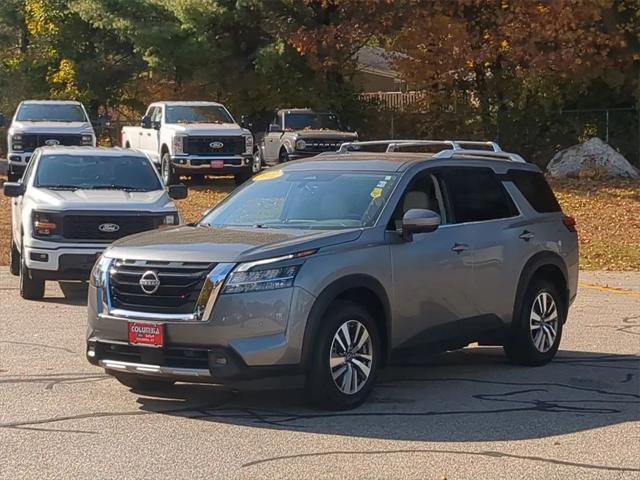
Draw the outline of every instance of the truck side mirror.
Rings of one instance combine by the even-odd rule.
[[[270,124],[268,128],[268,131],[272,133],[275,133],[282,132],[282,128],[277,124]]]
[[[6,122],[6,120],[4,114],[0,112],[0,127],[4,127]]]
[[[180,183],[182,184],[174,184],[168,186],[168,195],[173,199],[182,199],[187,198],[188,192],[187,185]]]
[[[142,128],[144,128],[148,129],[152,128],[152,124],[150,116],[146,115],[142,117],[141,124],[140,124]]]
[[[5,196],[10,197],[18,197],[23,196],[26,190],[26,186],[21,182],[5,182],[3,185],[3,192]]]

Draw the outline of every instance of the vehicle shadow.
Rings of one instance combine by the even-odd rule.
[[[86,306],[87,304],[88,288],[88,282],[58,282],[59,289],[51,289],[47,284],[47,295],[39,301],[46,303],[53,303],[65,305]]]
[[[562,351],[554,362],[543,367],[527,368],[509,365],[500,349],[483,347],[466,349],[436,356],[417,364],[390,367],[383,371],[371,398],[362,406],[354,410],[339,412],[314,410],[305,406],[301,387],[301,378],[293,377],[223,386],[178,384],[160,393],[145,395],[139,392],[141,410],[190,418],[195,421],[210,422],[317,433],[399,440],[442,441],[489,441],[539,438],[581,431],[640,419],[640,356],[588,352]]]

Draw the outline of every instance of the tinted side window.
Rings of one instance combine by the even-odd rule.
[[[508,173],[508,179],[512,181],[535,210],[540,213],[555,212],[562,211],[558,203],[552,190],[545,179],[543,174],[539,172],[535,172],[519,170],[510,170]]]
[[[516,208],[501,182],[490,168],[461,167],[446,169],[445,178],[447,193],[453,211],[454,223],[459,223],[490,220],[511,217],[519,214]]]

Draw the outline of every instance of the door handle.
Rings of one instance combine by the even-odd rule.
[[[534,233],[527,230],[524,230],[519,236],[519,238],[525,241],[528,241],[535,237],[535,235]]]
[[[467,244],[459,243],[455,243],[451,250],[457,253],[460,253],[469,249],[469,247]]]

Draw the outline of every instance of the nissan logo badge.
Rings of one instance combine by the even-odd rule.
[[[60,144],[60,141],[56,139],[48,139],[43,143],[47,146],[56,146]]]
[[[120,228],[121,227],[117,224],[111,223],[102,223],[104,224],[100,224],[98,228],[101,232],[106,233],[110,233],[117,232]]]
[[[213,149],[219,149],[223,148],[224,144],[221,142],[219,142],[215,141],[217,142],[212,142],[208,145]]]
[[[160,285],[160,280],[157,273],[153,270],[149,270],[144,273],[141,277],[139,281],[139,285],[143,292],[150,295],[155,293],[159,289]]]

